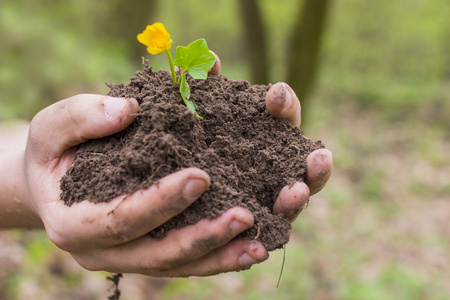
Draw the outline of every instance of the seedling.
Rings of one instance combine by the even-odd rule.
[[[188,73],[195,79],[206,79],[208,71],[215,65],[215,57],[209,50],[205,39],[198,39],[185,47],[177,46],[175,60],[173,60],[169,50],[172,45],[172,41],[170,35],[167,31],[162,23],[157,22],[147,26],[145,30],[136,36],[139,42],[147,46],[147,50],[150,54],[155,55],[164,51],[168,58],[171,70],[173,84],[180,84],[180,92],[184,103],[197,117],[204,119],[196,113],[196,105],[190,100],[190,88],[186,79],[186,73]],[[177,79],[175,70],[175,66],[179,67],[181,72]]]

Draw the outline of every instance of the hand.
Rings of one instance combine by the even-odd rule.
[[[89,139],[99,138],[121,131],[131,123],[139,106],[134,99],[124,99],[95,95],[80,95],[59,102],[38,113],[31,123],[26,150],[20,150],[24,143],[14,143],[18,146],[7,153],[0,161],[1,175],[0,190],[6,191],[0,198],[0,203],[5,204],[4,212],[0,210],[0,227],[19,227],[36,228],[44,226],[50,239],[60,248],[72,254],[79,264],[89,270],[104,270],[114,272],[130,272],[156,276],[184,277],[192,275],[203,276],[244,269],[267,258],[267,252],[260,243],[232,239],[239,233],[253,225],[253,216],[248,210],[238,207],[230,209],[216,220],[203,220],[195,225],[172,231],[162,240],[154,240],[147,233],[182,211],[207,190],[210,182],[207,174],[199,169],[190,168],[170,175],[160,180],[159,184],[136,192],[125,199],[119,196],[108,203],[95,204],[85,201],[66,207],[60,199],[59,180],[70,167],[78,145]],[[275,207],[280,207],[279,212],[286,212],[290,208],[299,206],[307,200],[290,201],[290,196],[294,199],[297,194],[292,189],[287,192],[282,191]],[[320,189],[320,180],[311,179],[309,184]],[[220,60],[211,72],[219,73],[220,69]]]
[[[291,222],[295,220],[307,202],[310,196],[318,192],[324,187],[332,172],[332,152],[326,149],[320,149],[308,154],[306,161],[307,167],[306,182],[297,182],[291,187],[287,186],[282,189],[273,209],[273,213],[277,215],[281,213],[288,218]],[[269,90],[266,96],[266,107],[268,111],[272,116],[288,120],[291,125],[300,127],[301,121],[301,107],[300,102],[292,89],[285,83],[280,82],[273,85]]]
[[[124,129],[131,123],[138,109],[138,103],[133,99],[124,99],[93,95],[79,95],[59,102],[45,109],[36,115],[31,124],[25,158],[25,166],[30,203],[41,220],[51,241],[64,250],[69,252],[81,266],[89,270],[104,270],[112,272],[139,273],[154,276],[186,276],[195,275],[202,276],[249,268],[253,264],[268,258],[263,246],[257,242],[238,240],[230,242],[236,235],[253,225],[253,216],[248,210],[238,207],[230,209],[217,219],[201,221],[195,225],[172,231],[162,240],[157,240],[150,237],[149,232],[185,209],[209,187],[210,179],[204,171],[192,168],[172,174],[160,180],[158,184],[136,192],[124,200],[124,196],[118,197],[107,203],[94,204],[86,201],[67,207],[60,198],[59,180],[71,166],[77,145],[87,140],[109,135]]]
[[[292,222],[296,219],[306,204],[310,196],[315,194],[323,188],[330,177],[332,172],[332,152],[326,149],[320,149],[308,154],[306,161],[307,167],[306,182],[297,182],[292,186],[285,186],[281,191],[274,205],[273,212],[276,215],[282,214]],[[300,127],[301,121],[301,107],[300,102],[294,91],[286,83],[280,82],[273,85],[269,90],[266,96],[266,108],[271,115],[277,118],[287,119],[292,126]],[[219,75],[221,68],[220,59],[215,53],[211,51],[216,58],[216,63],[210,72]]]

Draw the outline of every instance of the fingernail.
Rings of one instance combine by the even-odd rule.
[[[218,75],[220,74],[221,66],[220,58],[214,52],[210,50],[210,54],[211,52],[214,56],[216,60],[214,66],[207,72],[210,74],[214,74]]]
[[[191,200],[194,200],[201,196],[207,189],[208,185],[206,181],[202,179],[190,179],[186,184],[184,189],[183,192],[184,197]]]
[[[104,104],[105,112],[108,117],[113,118],[117,117],[120,112],[127,102],[127,100],[122,98],[118,98],[108,97],[104,102]]]
[[[250,224],[246,224],[246,223],[235,220],[234,220],[230,223],[229,227],[233,235],[237,235],[239,233],[243,231],[251,226]]]
[[[283,91],[285,99],[283,105],[283,110],[285,110],[290,107],[290,106],[292,102],[292,95],[289,89],[286,84],[283,83]]]
[[[259,261],[251,256],[247,253],[243,253],[239,258],[239,264],[244,268],[248,268],[254,264],[259,263]]]

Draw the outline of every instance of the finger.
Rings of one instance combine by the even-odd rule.
[[[210,50],[208,51],[215,56],[215,63],[212,68],[208,71],[208,74],[211,74],[220,75],[221,67],[221,63],[220,59],[216,53]],[[174,68],[176,73],[180,73],[184,70],[175,65]]]
[[[207,73],[212,74],[220,75],[221,67],[221,63],[220,59],[216,53],[210,50],[210,51],[214,56],[216,60],[214,66],[210,69],[211,70]]]
[[[290,186],[285,186],[281,191],[274,205],[273,212],[274,215],[279,215],[281,214],[285,217],[290,221],[293,222],[300,213],[307,202],[310,195],[310,191],[307,185],[303,182],[297,182]]]
[[[295,93],[285,82],[280,82],[273,85],[269,90],[266,95],[265,101],[267,110],[273,117],[287,119],[292,126],[300,127],[301,122],[301,107],[300,102]]]
[[[189,232],[193,227],[197,227],[197,232],[202,232],[197,224],[179,230],[182,237],[189,241],[187,248],[182,244],[186,241],[181,240],[181,248],[179,245],[179,241],[175,239],[179,235],[169,236],[161,240],[155,240],[148,236],[143,237],[126,245],[102,251],[101,256],[96,258],[74,255],[75,259],[85,268],[89,270],[105,270],[111,272],[137,273],[152,276],[186,277],[191,276],[207,276],[227,272],[248,269],[252,265],[265,260],[268,256],[267,252],[260,242],[246,240],[235,240],[214,249],[208,249],[212,245],[219,245],[218,240],[219,236],[214,235],[209,238],[204,234],[200,236]],[[214,222],[219,223],[219,218],[202,224],[215,228]],[[199,245],[206,250],[199,253]],[[208,239],[215,240],[212,244]],[[206,240],[207,246],[203,245]]]
[[[92,246],[101,247],[108,247],[124,243],[146,234],[153,229],[164,223],[185,209],[209,188],[210,181],[209,176],[201,169],[190,168],[168,175],[147,189],[138,191],[128,197],[122,196],[117,197],[108,203],[100,203],[94,204],[85,200],[68,207],[58,201],[49,204],[47,211],[43,214],[48,220],[43,220],[47,226],[46,231],[53,243],[67,251],[76,251],[80,248]],[[55,223],[55,227],[48,227]]]
[[[306,181],[309,187],[311,195],[312,195],[318,192],[324,187],[331,175],[333,167],[332,158],[332,152],[327,149],[319,149],[309,154],[306,159],[307,168]]]
[[[252,213],[245,208],[235,207],[228,210],[216,219],[210,220],[206,219],[202,220],[196,224],[182,229],[171,231],[163,243],[167,249],[159,252],[161,256],[165,255],[166,259],[157,261],[161,270],[168,270],[194,261],[204,256],[213,250],[222,247],[240,233],[245,230],[253,226],[254,220]],[[176,241],[176,247],[173,247],[173,241]]]
[[[55,158],[59,158],[66,149],[84,142],[89,139],[94,139],[110,135],[118,132],[124,129],[133,121],[134,117],[138,110],[138,102],[134,99],[115,98],[101,95],[84,94],[72,97],[58,102],[48,107],[37,114],[33,119],[31,123],[29,135],[29,153],[40,162],[47,162]]]
[[[234,240],[225,246],[212,252],[200,259],[191,263],[159,274],[159,276],[184,277],[193,276],[210,276],[228,272],[244,270],[249,269],[252,265],[260,263],[266,260],[269,256],[263,245],[256,241],[252,240]]]
[[[225,245],[239,233],[253,225],[253,216],[247,209],[236,207],[228,210],[221,216],[213,220],[203,220],[196,224],[179,229],[170,231],[168,235],[161,240],[154,239],[147,235],[139,239],[126,244],[104,250],[100,259],[96,258],[80,257],[76,260],[86,268],[96,270],[101,270],[105,269],[109,271],[140,273],[150,275],[157,276],[177,273],[179,269],[190,265],[191,274],[194,269],[198,268],[197,263],[202,260],[211,253],[221,248]],[[249,258],[245,256],[241,259],[242,264],[246,264],[245,267],[249,264]],[[198,269],[197,273],[202,273]]]

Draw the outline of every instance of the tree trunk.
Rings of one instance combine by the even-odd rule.
[[[309,102],[308,97],[313,85],[319,61],[318,57],[320,50],[321,39],[324,31],[329,5],[329,0],[306,0],[300,3],[300,17],[295,24],[289,52],[288,65],[288,78],[287,83],[294,89],[300,100],[302,105],[302,112],[306,112],[305,108],[309,106]],[[302,116],[302,125],[307,117],[307,113]]]
[[[110,0],[108,3],[109,9],[104,14],[102,22],[102,32],[118,42],[124,43],[130,47],[130,55],[133,60],[140,64],[142,56],[146,56],[145,47],[138,43],[136,38],[137,34],[143,31],[147,25],[156,22],[152,18],[155,14],[159,0]]]
[[[267,59],[266,36],[262,19],[259,6],[256,0],[239,0],[241,16],[244,27],[244,35],[247,58],[251,67],[251,78],[252,84],[268,84],[268,66]]]

